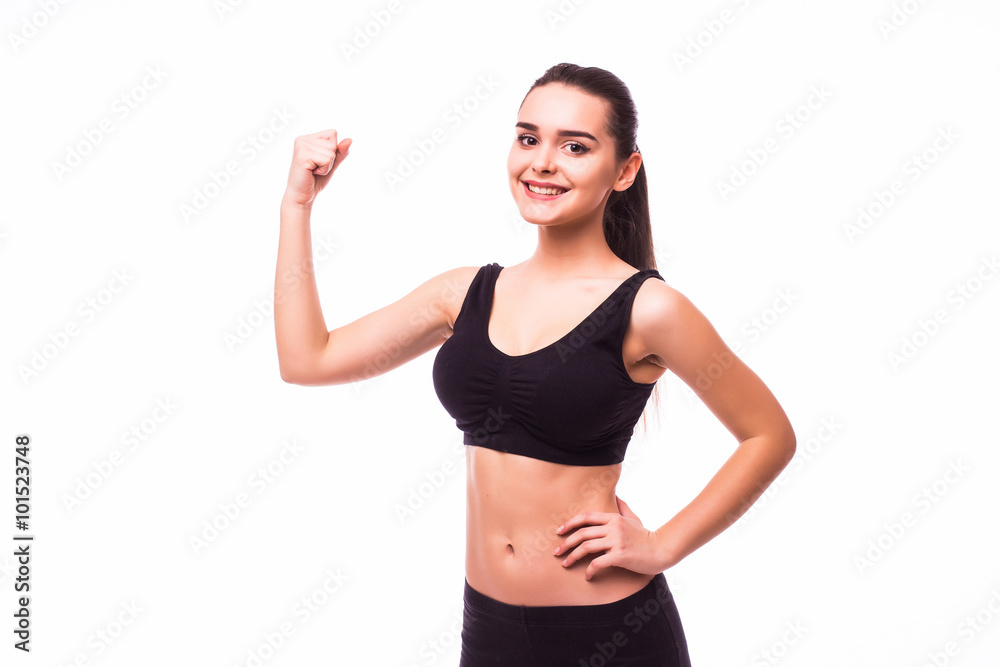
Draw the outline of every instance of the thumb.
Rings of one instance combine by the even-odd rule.
[[[323,167],[318,167],[312,171],[320,180],[324,185],[337,168],[344,160],[348,154],[352,139],[348,138],[338,143],[336,147],[334,160]]]
[[[349,153],[349,148],[352,142],[352,138],[348,138],[341,141],[337,146],[337,153],[335,158],[331,165],[330,171],[331,175],[335,169],[342,163]]]
[[[616,495],[616,500],[618,505],[619,511],[625,517],[638,519],[638,517],[621,498]]]

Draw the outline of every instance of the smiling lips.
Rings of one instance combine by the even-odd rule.
[[[524,181],[525,186],[527,191],[533,194],[541,196],[552,197],[558,196],[568,191],[568,189],[553,184]]]

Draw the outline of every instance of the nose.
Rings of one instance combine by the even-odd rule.
[[[552,151],[547,144],[542,146],[537,147],[533,154],[532,165],[533,169],[539,173],[551,173],[553,166],[553,156]]]

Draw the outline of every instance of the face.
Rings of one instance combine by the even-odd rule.
[[[530,223],[548,225],[599,220],[612,190],[624,190],[632,183],[641,162],[640,154],[634,153],[624,164],[617,161],[613,139],[606,131],[606,102],[577,88],[560,84],[548,84],[536,88],[528,94],[519,111],[515,127],[515,138],[508,157],[507,166],[511,190],[523,218]],[[528,190],[528,184],[539,185],[543,191],[536,193]]]

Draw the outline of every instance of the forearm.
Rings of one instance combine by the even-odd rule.
[[[698,495],[671,519],[655,531],[661,545],[664,569],[671,567],[719,534],[743,515],[763,493],[790,461],[795,451],[794,436],[767,435],[749,438],[741,442],[736,450]]]
[[[310,228],[311,206],[301,206],[283,199],[280,210],[280,225],[274,293],[274,316],[277,350],[282,377],[287,379],[319,356],[328,341],[329,335],[322,312],[314,272]]]

